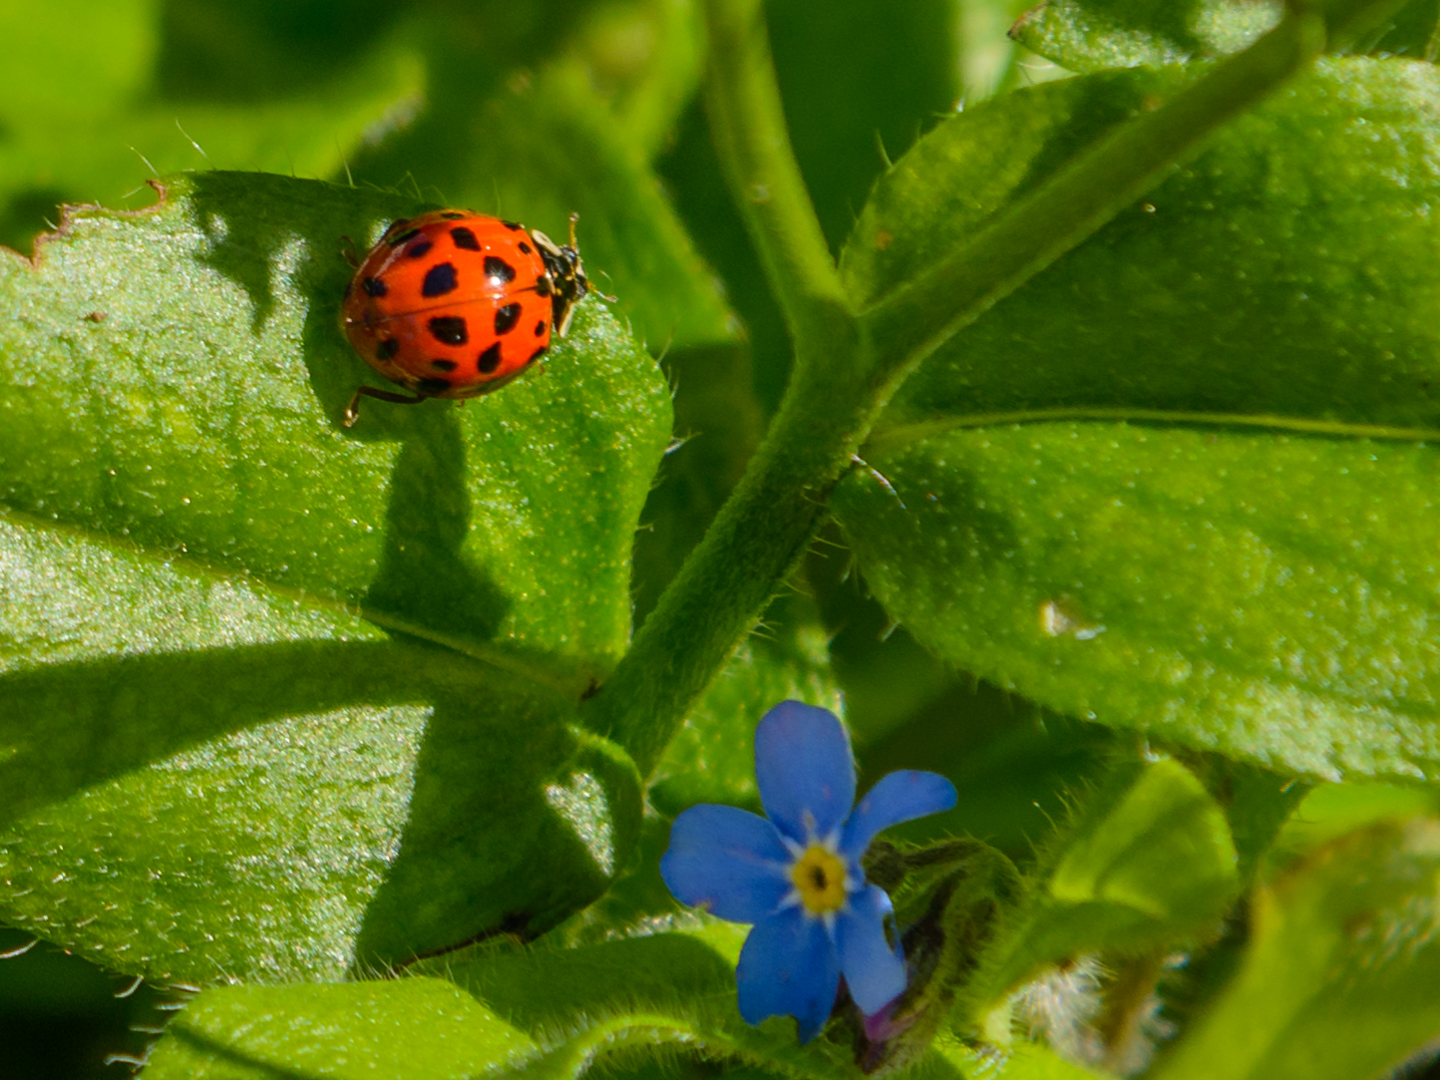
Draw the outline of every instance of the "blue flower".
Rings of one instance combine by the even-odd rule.
[[[675,898],[727,920],[754,924],[742,950],[737,971],[739,1013],[752,1026],[770,1016],[790,1014],[798,1021],[800,1042],[808,1042],[820,1031],[832,1010],[842,973],[853,1001],[866,1016],[877,1013],[906,989],[906,968],[897,932],[887,937],[885,922],[893,917],[890,899],[882,889],[866,882],[860,860],[874,836],[889,826],[955,806],[954,785],[938,774],[918,771],[891,772],[876,783],[853,810],[856,781],[849,740],[838,719],[830,711],[786,700],[764,715],[755,733],[756,780],[767,819],[736,808],[703,803],[677,816],[660,872]]]

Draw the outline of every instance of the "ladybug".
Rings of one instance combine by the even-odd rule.
[[[590,290],[574,237],[576,215],[571,216],[569,245],[557,245],[542,233],[516,223],[461,210],[447,209],[393,222],[358,267],[344,294],[340,325],[355,350],[381,375],[411,392],[411,396],[361,385],[343,413],[344,427],[354,426],[362,395],[400,404],[415,404],[432,397],[465,399],[493,392],[525,371],[546,353],[553,334],[565,335],[576,303]]]

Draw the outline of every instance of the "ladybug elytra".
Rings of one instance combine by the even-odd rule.
[[[576,216],[572,214],[569,245],[557,245],[541,232],[510,222],[462,210],[441,210],[393,222],[358,267],[346,291],[341,311],[341,326],[352,346],[378,373],[409,391],[411,396],[361,385],[344,412],[343,425],[354,425],[361,396],[413,405],[432,397],[466,399],[494,391],[524,372],[547,351],[553,334],[565,335],[576,304],[590,289],[573,236]]]

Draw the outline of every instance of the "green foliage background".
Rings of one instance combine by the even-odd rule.
[[[1379,1076],[1440,1036],[1440,867],[1436,383],[1440,370],[1440,85],[1436,1],[1299,3],[1304,73],[1205,99],[1232,55],[1261,56],[1285,5],[1234,0],[903,0],[771,0],[764,13],[785,124],[814,215],[809,239],[782,185],[749,183],[726,131],[733,55],[728,0],[69,1],[0,9],[0,244],[0,439],[0,953],[0,1032],[10,1076],[115,1076],[148,1057],[153,1077],[578,1075],[586,1071],[856,1077],[843,1037],[799,1049],[789,1021],[739,1022],[731,974],[744,932],[679,912],[655,871],[672,816],[698,800],[756,807],[748,740],[763,710],[789,696],[844,712],[865,786],[894,767],[936,768],[960,790],[955,812],[894,831],[913,844],[970,834],[1014,862],[1022,884],[1009,894],[957,889],[915,1069],[938,1076]],[[571,212],[597,287],[543,373],[465,407],[368,405],[351,433],[335,421],[366,369],[335,328],[346,235],[363,249],[394,218],[437,203],[505,215],[559,237]],[[727,565],[751,590],[731,590],[695,552],[757,461],[794,485],[747,519]],[[1164,129],[1162,105],[1210,101]]]

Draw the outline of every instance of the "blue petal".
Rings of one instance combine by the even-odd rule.
[[[862,1013],[869,1015],[877,1012],[906,989],[907,976],[898,934],[893,948],[887,941],[884,929],[885,919],[892,917],[892,906],[887,894],[877,886],[869,885],[863,891],[850,895],[848,906],[837,915],[836,934],[841,967],[851,996]]]
[[[855,771],[848,738],[838,719],[827,710],[788,700],[769,710],[758,725],[755,737],[756,782],[765,812],[784,834],[803,844],[813,839],[827,836],[845,820],[853,804],[855,791]]]
[[[892,825],[952,808],[957,802],[956,788],[948,779],[936,773],[912,770],[891,772],[876,783],[859,802],[845,827],[839,850],[848,858],[858,862],[875,835]]]
[[[822,1029],[832,1010],[838,989],[840,970],[834,948],[822,921],[805,913],[795,905],[754,926],[742,950],[736,974],[740,1014],[752,1026],[773,1015],[793,1015],[798,1022],[798,1041],[805,1044]]]
[[[705,908],[720,918],[738,922],[758,923],[774,912],[793,885],[787,870],[791,858],[774,825],[757,815],[728,806],[701,803],[682,812],[672,824],[669,848],[661,860],[660,869],[665,883],[675,897],[686,904]]]

